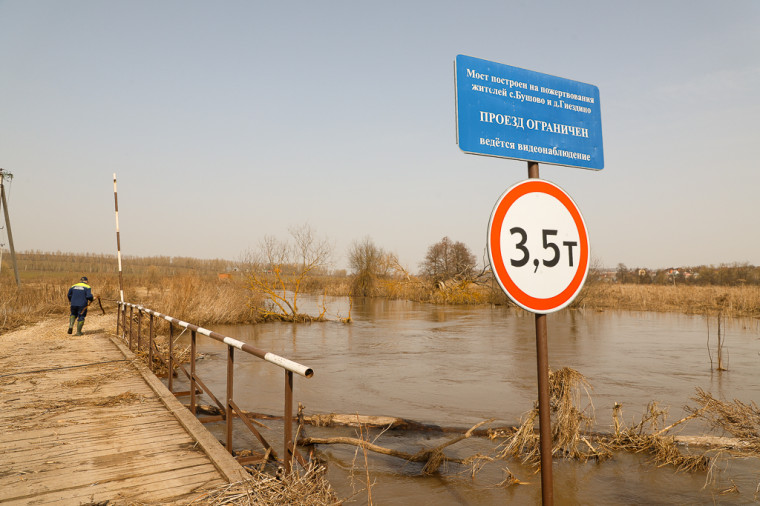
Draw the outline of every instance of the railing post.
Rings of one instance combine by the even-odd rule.
[[[173,375],[175,362],[174,351],[174,323],[191,331],[190,372],[181,364],[178,364],[184,375],[190,376],[190,403],[189,408],[192,414],[197,416],[199,384],[201,393],[207,394],[224,412],[222,417],[226,423],[225,446],[233,457],[235,455],[233,446],[235,410],[239,410],[234,401],[234,372],[235,348],[283,367],[285,371],[283,438],[285,454],[283,460],[285,474],[292,473],[294,457],[304,462],[297,450],[293,424],[294,371],[308,378],[313,375],[312,369],[231,338],[134,304],[117,301],[117,314],[116,331],[118,335],[120,330],[124,339],[129,332],[129,346],[132,351],[134,338],[133,325],[137,324],[137,352],[142,351],[142,312],[146,312],[149,318],[148,355],[151,371],[154,370],[154,349],[157,331],[155,317],[166,319],[169,324],[168,362],[168,375],[167,385],[170,392],[174,394],[174,384]],[[198,376],[196,371],[197,339],[197,332],[228,345],[226,402],[224,405],[208,388]],[[267,455],[271,458],[280,460],[273,448],[247,418],[241,419],[267,450]],[[204,422],[219,420],[219,416],[200,420]],[[127,326],[127,306],[129,306],[129,326]],[[176,394],[184,396],[188,393],[183,391]],[[138,314],[134,315],[136,309]]]
[[[129,324],[129,347],[130,351],[132,351],[133,335],[132,331],[133,317],[133,312],[134,308],[133,305],[130,305],[129,318],[130,319]]]
[[[127,323],[126,317],[127,319],[126,313],[127,315],[127,307],[125,303],[122,303],[122,311],[121,315],[122,321],[122,335],[119,337],[126,338],[127,328],[126,322]]]
[[[232,405],[233,397],[234,365],[234,348],[228,345],[227,376],[227,386],[226,397],[227,397],[225,418],[226,416],[226,448],[234,457],[234,453],[232,444],[233,418]]]
[[[190,386],[190,409],[194,416],[196,413],[196,384],[195,380],[196,374],[195,375],[196,359],[196,331],[191,329],[191,363]]]
[[[173,393],[173,330],[173,325],[171,321],[169,321],[169,343],[168,347],[169,351],[168,364],[168,387],[169,391]]]
[[[153,371],[153,351],[154,329],[154,316],[151,312],[149,315],[149,358],[150,370]]]
[[[137,352],[139,353],[141,349],[141,324],[142,308],[138,308],[137,323]]]
[[[285,450],[284,462],[286,476],[291,473],[291,464],[295,450],[295,446],[293,440],[292,417],[293,419],[293,372],[285,369],[285,391],[284,395],[285,399],[284,418],[284,452]]]

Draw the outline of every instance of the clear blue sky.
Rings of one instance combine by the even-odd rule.
[[[453,60],[458,53],[597,85],[600,90],[605,158],[602,172],[542,164],[541,176],[562,186],[577,201],[589,228],[593,256],[606,265],[661,267],[732,262],[760,263],[760,166],[757,147],[760,142],[760,2],[651,1],[641,2],[450,2],[52,1],[0,0],[0,166],[16,175],[8,190],[16,249],[115,254],[112,173],[118,173],[122,254],[236,259],[270,233],[285,238],[289,227],[306,223],[335,242],[336,267],[346,266],[345,253],[352,241],[368,236],[415,272],[428,246],[446,236],[463,242],[481,259],[491,210],[502,191],[528,176],[525,162],[463,154],[455,143]]]

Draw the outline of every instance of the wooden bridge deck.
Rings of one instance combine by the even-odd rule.
[[[244,478],[245,471],[202,426],[126,348],[102,331],[79,337],[67,335],[65,323],[47,331],[12,333],[0,338],[0,504],[55,504],[186,503],[202,496],[204,491]],[[100,321],[105,325],[111,325],[104,317]],[[87,326],[93,326],[89,316]]]

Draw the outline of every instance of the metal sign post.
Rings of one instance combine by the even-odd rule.
[[[579,211],[568,195],[555,184],[539,179],[539,166],[537,162],[528,162],[529,179],[513,186],[501,196],[493,210],[488,230],[488,253],[494,275],[505,293],[518,305],[535,314],[541,472],[543,505],[553,505],[551,410],[550,405],[546,314],[566,307],[580,291],[587,275],[589,264],[589,242],[585,224]]]
[[[535,314],[537,362],[542,500],[544,505],[553,505],[551,413],[550,408],[546,314],[567,307],[579,293],[587,276],[589,264],[589,242],[585,223],[576,205],[564,191],[554,184],[539,178],[539,162],[596,170],[604,168],[599,90],[596,86],[459,54],[455,61],[456,132],[459,148],[466,153],[528,161],[528,179],[511,187],[498,200],[489,221],[487,245],[492,271],[503,291],[519,306]]]
[[[535,314],[535,324],[537,359],[538,398],[539,402],[540,461],[542,493],[542,505],[547,506],[553,505],[552,443],[548,359],[547,329],[546,314]]]
[[[552,441],[551,430],[551,416],[549,386],[548,348],[548,337],[546,315],[535,313],[536,350],[537,354],[537,375],[539,410],[540,458],[541,468],[542,504],[546,506],[553,505]],[[528,162],[528,178],[533,179],[539,179],[539,164],[535,162]]]

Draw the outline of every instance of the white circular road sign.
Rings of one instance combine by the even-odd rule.
[[[504,292],[518,305],[529,311],[540,314],[555,312],[567,306],[581,290],[587,276],[589,265],[589,241],[585,223],[578,208],[568,194],[556,185],[542,179],[529,179],[511,187],[498,199],[491,216],[488,229],[488,252],[494,274]]]

